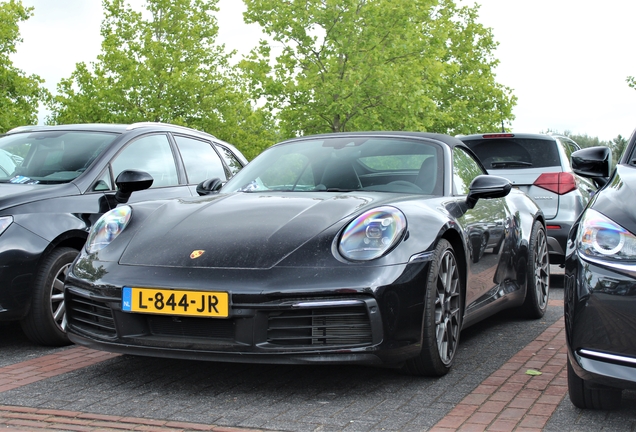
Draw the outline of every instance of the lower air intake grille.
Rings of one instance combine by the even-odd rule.
[[[105,303],[71,293],[67,297],[67,319],[70,325],[77,329],[97,335],[111,338],[116,336],[116,332],[111,308]]]
[[[147,320],[150,331],[153,335],[172,336],[195,337],[218,339],[234,339],[234,325],[233,320],[229,319],[197,318],[192,318],[184,317],[178,318],[163,316],[149,316]]]
[[[268,342],[275,345],[292,346],[354,346],[370,344],[372,340],[371,327],[366,307],[362,305],[358,307],[326,308],[304,309],[270,313],[268,321]]]

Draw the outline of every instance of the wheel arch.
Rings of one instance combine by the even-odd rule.
[[[88,232],[81,230],[70,230],[59,235],[51,241],[38,260],[38,268],[44,259],[55,249],[61,247],[69,247],[75,249],[79,252],[84,245],[88,237]]]
[[[464,300],[465,299],[466,293],[468,266],[465,246],[461,236],[458,231],[451,229],[447,229],[440,238],[446,239],[452,246],[456,256],[461,278],[462,284],[461,288]],[[461,307],[465,309],[465,303]],[[462,311],[463,316],[464,311]]]

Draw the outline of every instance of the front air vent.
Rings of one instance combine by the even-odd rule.
[[[365,304],[355,307],[311,308],[299,310],[290,310],[270,313],[268,319],[268,343],[275,345],[286,346],[340,347],[345,346],[358,346],[372,344],[372,335],[370,322]]]
[[[112,338],[116,336],[115,326],[111,309],[106,303],[79,295],[69,290],[66,298],[67,316],[68,324],[74,328],[91,334],[108,338]]]

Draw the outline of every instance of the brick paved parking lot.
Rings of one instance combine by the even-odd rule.
[[[539,431],[636,431],[636,392],[625,392],[621,409],[610,412],[581,411],[573,407],[566,394],[565,351],[562,312],[562,292],[556,279],[548,312],[542,321],[517,320],[512,313],[501,314],[464,331],[455,367],[447,376],[437,379],[411,377],[388,369],[348,366],[295,366],[234,364],[157,359],[105,353],[74,346],[58,349],[49,349],[30,345],[16,325],[3,325],[0,340],[0,430],[59,430],[82,431],[131,430],[178,431],[183,430],[242,431],[247,430],[308,431],[481,431]],[[538,371],[542,375],[529,375],[527,370]]]

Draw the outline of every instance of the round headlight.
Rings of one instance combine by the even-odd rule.
[[[610,219],[595,210],[587,209],[582,219],[580,225],[578,244],[581,252],[585,256],[607,259],[624,260],[636,260],[636,237],[630,232]]]
[[[356,218],[346,227],[341,236],[338,249],[341,255],[347,259],[354,261],[366,261],[375,259],[380,257],[390,250],[400,241],[407,226],[406,219],[403,213],[395,207],[384,206],[367,211]]]
[[[102,215],[92,228],[86,243],[86,252],[91,253],[99,251],[111,243],[124,229],[127,225],[130,219],[132,211],[131,207],[127,206],[120,206]]]

